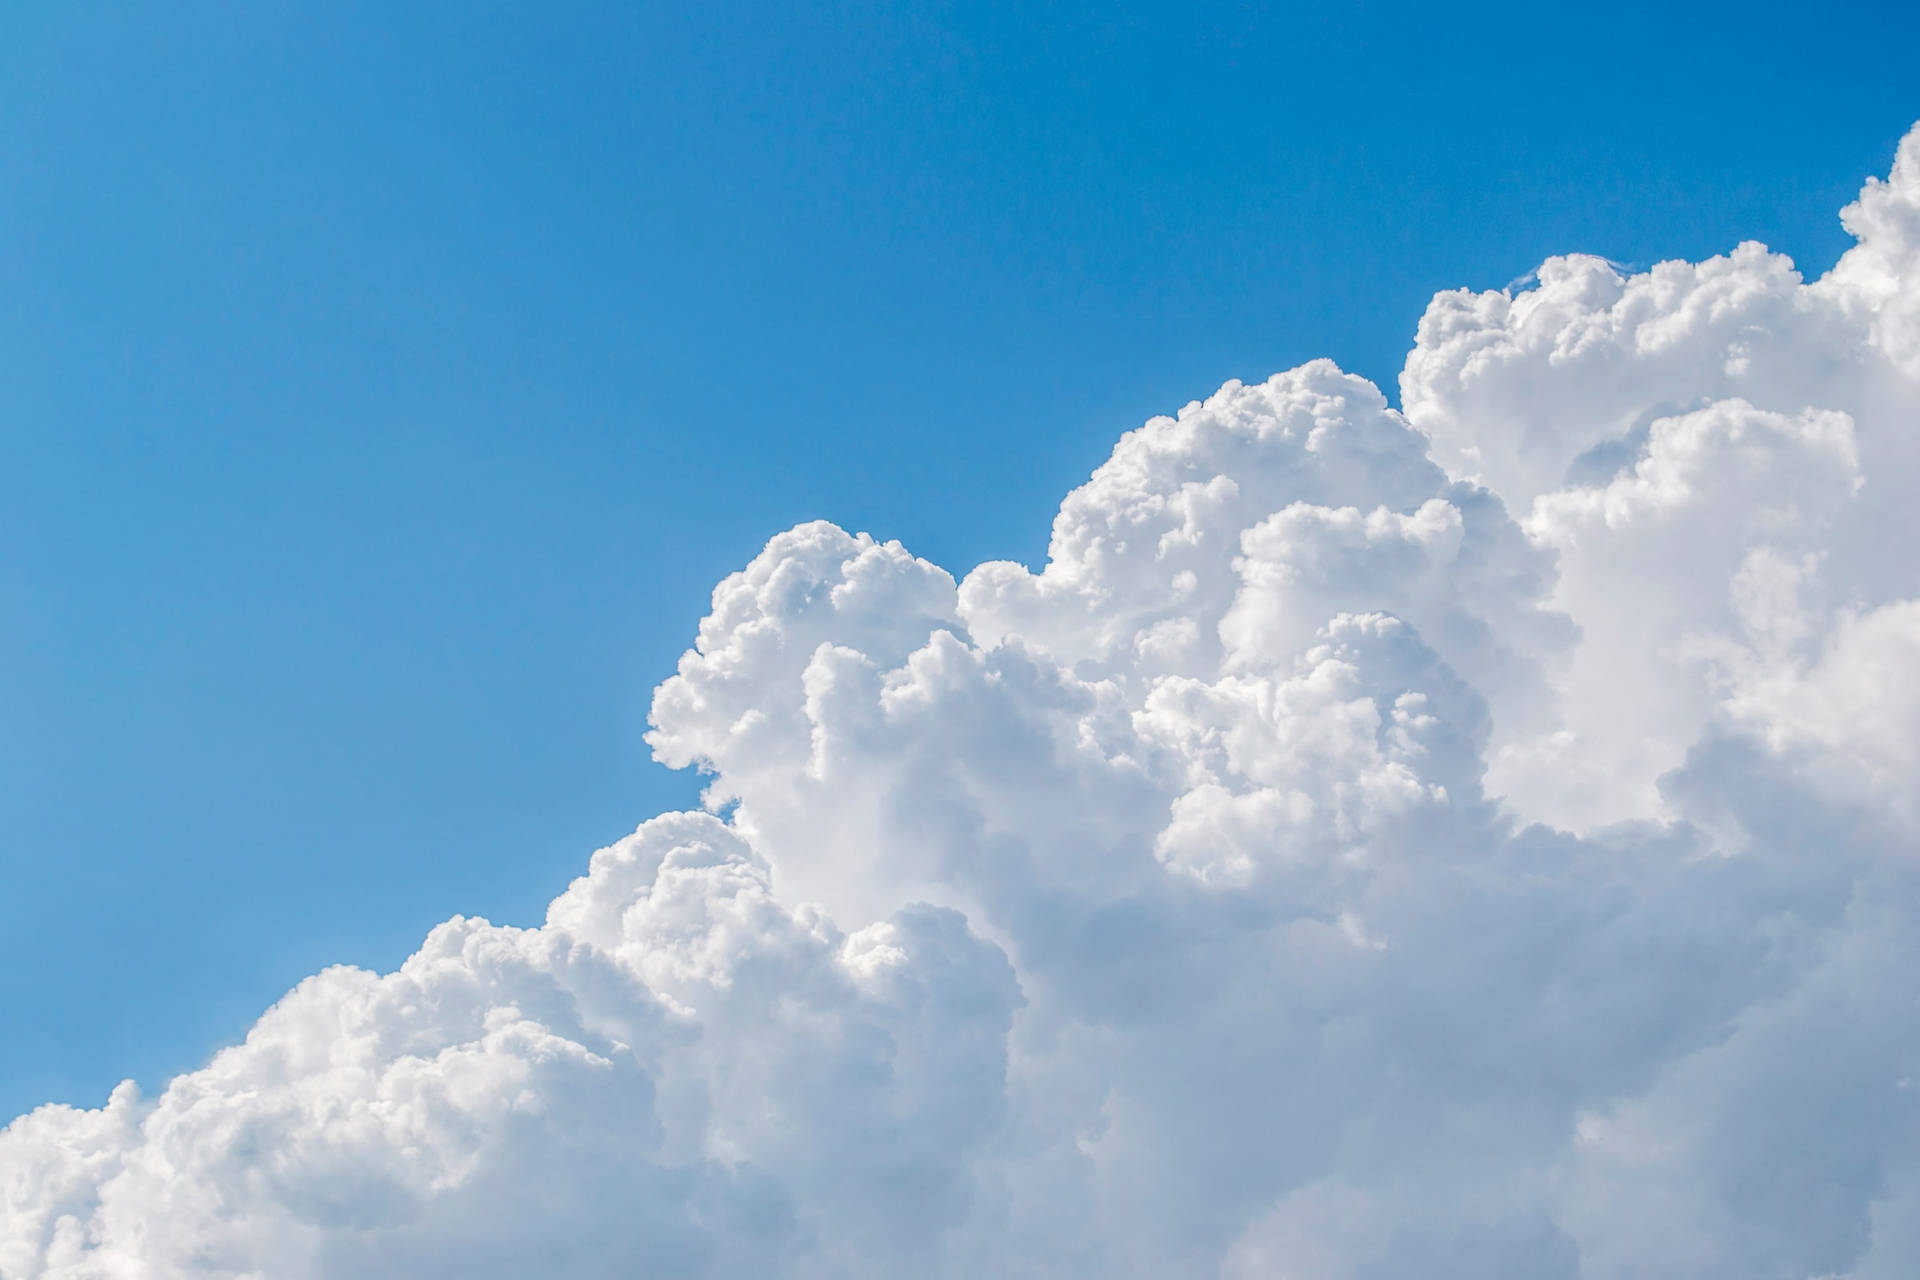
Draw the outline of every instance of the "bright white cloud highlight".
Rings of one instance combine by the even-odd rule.
[[[301,984],[234,1047],[149,1100],[124,1085],[101,1110],[43,1107],[0,1133],[0,1277],[10,1280],[487,1276],[1532,1277],[1910,1277],[1920,1256],[1920,863],[1920,580],[1910,502],[1920,480],[1920,129],[1843,217],[1860,243],[1815,283],[1760,246],[1627,276],[1595,258],[1552,259],[1525,291],[1440,295],[1422,319],[1396,413],[1373,386],[1321,362],[1213,395],[1134,431],[1060,510],[1045,570],[987,563],[959,581],[903,549],[819,523],[786,532],[717,589],[696,645],[654,698],[652,745],[666,763],[710,770],[709,813],[663,815],[599,854],[536,930],[449,921],[395,974],[332,969]]]

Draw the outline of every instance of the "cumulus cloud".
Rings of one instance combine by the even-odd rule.
[[[1059,511],[1045,568],[986,563],[959,580],[901,547],[817,523],[783,533],[718,589],[695,646],[654,697],[651,742],[661,761],[710,773],[706,812],[661,815],[601,852],[533,930],[454,919],[393,974],[335,968],[296,987],[237,1045],[148,1099],[124,1084],[100,1110],[42,1107],[0,1133],[0,1278],[503,1276],[1538,1277],[1909,1277],[1920,1251],[1919,965],[1920,573],[1907,546],[1920,453],[1920,129],[1842,217],[1859,244],[1816,282],[1760,246],[1629,275],[1596,258],[1554,258],[1525,291],[1441,294],[1422,318],[1395,412],[1375,387],[1322,361],[1216,394],[1131,432]]]

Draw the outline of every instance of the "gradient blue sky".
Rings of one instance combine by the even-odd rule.
[[[389,967],[450,912],[530,923],[596,846],[696,794],[696,781],[652,766],[641,738],[649,692],[689,642],[712,585],[785,525],[817,516],[892,538],[957,571],[985,558],[1041,558],[1052,508],[1130,426],[1216,387],[1327,354],[1388,387],[1433,290],[1504,285],[1552,252],[1591,250],[1636,265],[1761,239],[1822,271],[1846,243],[1834,216],[1920,113],[1920,22],[1909,5],[1804,6],[980,5],[11,5],[0,17],[0,948],[0,1114],[52,1099],[95,1103],[124,1075],[151,1085],[198,1062],[298,978],[335,961]]]

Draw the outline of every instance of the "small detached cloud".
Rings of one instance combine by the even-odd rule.
[[[1045,569],[987,563],[958,580],[900,547],[819,523],[784,532],[718,589],[695,646],[654,697],[651,744],[665,763],[709,771],[708,812],[663,814],[601,852],[533,930],[450,920],[393,974],[334,968],[299,985],[234,1046],[149,1099],[125,1084],[98,1111],[44,1106],[0,1132],[0,1279],[571,1277],[1560,1277],[1910,1277],[1920,1250],[1920,807],[1920,584],[1911,496],[1920,489],[1920,129],[1842,217],[1859,243],[1816,282],[1761,246],[1631,274],[1594,257],[1550,259],[1523,290],[1439,295],[1422,318],[1395,412],[1375,387],[1322,361],[1216,394],[1131,432],[1059,512]]]

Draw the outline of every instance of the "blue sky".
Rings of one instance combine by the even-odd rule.
[[[785,526],[820,516],[891,539],[958,571],[986,558],[1040,559],[1057,497],[1089,474],[1120,431],[1217,387],[1325,354],[1391,388],[1425,300],[1442,287],[1500,287],[1551,253],[1585,249],[1635,266],[1761,239],[1818,272],[1847,244],[1834,216],[1920,113],[1920,23],[1907,6],[1634,6],[1179,5],[179,5],[12,6],[0,24],[0,901],[0,1112],[52,1099],[96,1104],[122,1075],[155,1085],[234,1037],[289,984],[331,962],[391,967],[450,912],[530,924],[595,847],[695,795],[696,781],[652,766],[642,739],[648,695],[689,642],[713,585]]]

